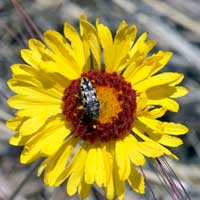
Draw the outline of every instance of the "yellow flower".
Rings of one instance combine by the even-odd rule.
[[[44,173],[44,182],[49,186],[58,186],[67,180],[66,190],[68,194],[73,196],[77,191],[81,198],[87,197],[94,183],[105,190],[106,199],[124,198],[125,190],[125,182],[127,181],[134,191],[143,194],[145,189],[144,178],[137,168],[145,164],[145,157],[156,158],[165,155],[178,159],[167,147],[176,147],[182,144],[182,140],[178,136],[188,132],[187,126],[171,122],[164,122],[159,120],[167,111],[178,112],[179,104],[173,99],[186,95],[188,92],[186,88],[177,85],[183,80],[183,74],[170,72],[156,73],[164,67],[172,56],[171,52],[159,51],[150,56],[148,54],[155,45],[155,40],[147,40],[147,34],[143,33],[135,43],[137,30],[135,26],[128,26],[125,21],[121,22],[116,33],[113,38],[110,29],[97,20],[95,27],[87,21],[86,17],[82,16],[80,20],[80,35],[68,22],[64,26],[64,37],[58,32],[51,30],[44,33],[45,44],[35,39],[29,39],[29,49],[22,49],[21,55],[26,64],[14,64],[11,68],[14,76],[8,81],[9,88],[17,94],[7,101],[10,106],[18,110],[15,117],[7,122],[7,127],[17,132],[10,138],[10,144],[24,147],[20,159],[21,163],[30,163],[42,157],[44,160],[39,169],[38,174]],[[92,87],[87,94],[88,84],[82,85],[85,89],[81,92],[81,81],[85,77]],[[92,109],[97,111],[87,111],[87,106]],[[93,94],[87,100],[87,95]],[[97,101],[95,105],[91,98]],[[97,114],[96,118],[90,115]]]

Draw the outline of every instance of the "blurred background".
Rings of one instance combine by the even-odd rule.
[[[78,28],[80,14],[85,13],[88,17],[90,21],[94,23],[96,18],[99,18],[101,22],[109,26],[114,33],[121,20],[125,19],[129,25],[136,24],[139,32],[138,35],[143,32],[149,32],[149,38],[157,40],[157,45],[153,52],[160,49],[175,52],[165,71],[177,71],[185,74],[184,85],[190,90],[190,94],[178,100],[181,104],[179,113],[168,113],[165,119],[186,124],[190,129],[189,134],[183,137],[184,141],[184,145],[173,151],[180,157],[180,161],[176,162],[172,160],[168,161],[182,182],[192,199],[200,200],[200,112],[200,0],[111,0],[23,0],[17,0],[25,9],[35,23],[42,32],[49,29],[55,29],[61,32],[63,31],[63,23],[67,21]],[[11,75],[10,66],[14,63],[22,62],[20,58],[20,48],[26,48],[28,38],[31,37],[25,28],[23,21],[18,15],[16,10],[10,0],[0,0],[0,200],[7,200],[15,191],[25,177],[29,177],[24,185],[15,199],[20,200],[59,200],[70,199],[66,195],[65,186],[57,188],[49,188],[43,185],[42,178],[38,178],[36,175],[35,165],[26,165],[19,164],[20,147],[13,147],[8,144],[8,139],[13,133],[6,128],[5,121],[13,116],[14,110],[10,109],[5,101],[12,95],[6,84]],[[167,200],[170,199],[166,189],[161,183],[150,166],[146,166],[145,172],[149,184],[155,192],[157,199]],[[128,188],[125,200],[133,199],[138,200],[153,199],[147,190],[146,195],[138,195]],[[101,192],[94,188],[88,199],[103,199]],[[79,199],[76,195],[70,198],[74,200]]]

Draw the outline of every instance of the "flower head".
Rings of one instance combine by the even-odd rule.
[[[159,51],[150,56],[148,54],[155,45],[155,41],[147,39],[147,34],[143,33],[135,43],[137,30],[135,26],[128,26],[125,21],[120,24],[114,37],[108,27],[102,24],[97,20],[95,28],[83,15],[80,20],[80,34],[69,24],[64,24],[64,36],[52,29],[44,33],[45,44],[35,39],[29,39],[29,49],[22,49],[21,55],[26,64],[16,64],[12,66],[13,77],[8,81],[9,88],[17,94],[8,100],[9,105],[18,110],[15,117],[7,122],[7,126],[17,132],[10,138],[10,144],[24,147],[19,160],[23,163],[30,163],[42,157],[44,160],[39,169],[39,175],[44,171],[44,182],[50,186],[58,186],[66,181],[67,194],[72,195],[78,192],[81,198],[87,197],[94,182],[100,187],[104,188],[107,199],[124,198],[126,181],[137,193],[144,193],[144,178],[137,168],[145,164],[145,158],[157,158],[163,155],[167,155],[176,159],[176,157],[167,147],[176,147],[182,144],[182,140],[176,136],[189,132],[187,126],[171,122],[164,122],[158,119],[164,115],[167,111],[178,112],[179,106],[174,99],[187,94],[187,89],[181,86],[177,86],[183,79],[183,74],[168,72],[157,74],[167,63],[172,56],[170,52]]]

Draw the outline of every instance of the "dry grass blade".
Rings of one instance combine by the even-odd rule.
[[[159,38],[160,42],[163,42],[167,44],[172,48],[178,52],[189,61],[192,65],[191,67],[194,66],[200,73],[200,49],[198,48],[194,45],[190,43],[181,35],[176,31],[174,30],[168,25],[162,22],[162,20],[158,19],[157,18],[148,16],[144,14],[140,14],[136,17],[140,23],[145,26],[146,30],[148,30],[151,34],[156,35],[157,38]]]
[[[35,173],[36,169],[38,168],[41,163],[41,161],[37,161],[39,162],[34,163],[30,168],[27,174],[22,181],[17,187],[14,192],[13,192],[8,200],[14,200],[23,187],[31,177],[32,174]]]
[[[166,16],[169,18],[173,21],[194,32],[195,33],[199,36],[200,36],[200,25],[199,21],[195,21],[195,20],[190,18],[190,17],[185,14],[187,13],[183,13],[179,11],[163,1],[153,0],[143,0],[143,2],[144,2],[154,9],[156,11],[161,14]]]
[[[17,1],[18,0],[12,0],[12,2],[15,7],[17,11],[21,17],[23,21],[25,26],[31,37],[35,37],[35,33],[37,37],[38,36],[40,39],[41,40],[43,41],[43,36],[41,32],[40,32],[38,28],[35,24],[31,18],[23,8]]]

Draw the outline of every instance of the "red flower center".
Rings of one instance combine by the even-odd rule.
[[[86,73],[82,73],[81,77],[85,77],[90,80],[94,88],[95,88],[100,107],[99,110],[99,116],[95,119],[91,119],[86,113],[82,104],[82,98],[81,94],[80,87],[81,78],[72,81],[70,86],[64,90],[63,105],[63,113],[68,121],[72,124],[73,128],[73,133],[78,135],[84,140],[90,141],[92,143],[99,141],[106,142],[120,138],[126,135],[133,126],[134,119],[134,115],[136,110],[136,93],[132,88],[130,83],[126,82],[122,76],[116,73],[112,73],[100,72],[91,70]]]

